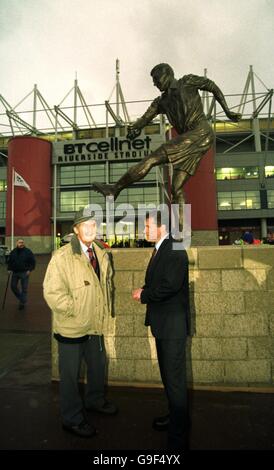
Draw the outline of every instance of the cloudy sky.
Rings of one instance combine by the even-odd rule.
[[[51,106],[60,102],[73,85],[76,70],[81,91],[89,104],[102,102],[109,97],[115,82],[115,59],[120,58],[120,79],[126,100],[152,99],[158,92],[153,87],[149,73],[152,67],[159,62],[167,62],[174,67],[176,78],[188,73],[203,75],[205,67],[209,78],[217,83],[226,95],[243,91],[249,67],[252,63],[256,73],[268,88],[274,87],[274,66],[273,55],[274,33],[274,0],[0,0],[0,43],[1,59],[0,92],[13,107],[37,84],[40,91]],[[264,89],[262,84],[258,81],[258,91]]]

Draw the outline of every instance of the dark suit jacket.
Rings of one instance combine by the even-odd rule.
[[[173,250],[173,239],[170,237],[163,241],[157,253],[149,264],[146,272],[145,283],[141,297],[141,303],[147,304],[145,325],[151,327],[152,334],[157,338],[167,338],[172,339],[181,338],[185,338],[188,333],[189,305],[189,294],[188,257],[185,249]]]

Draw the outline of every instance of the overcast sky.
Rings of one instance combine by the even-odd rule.
[[[242,92],[250,65],[268,88],[274,87],[274,63],[273,58],[274,36],[274,0],[0,0],[0,43],[1,59],[0,92],[13,107],[36,85],[50,105],[58,104],[73,85],[76,70],[81,91],[89,104],[102,102],[108,99],[115,82],[115,59],[120,58],[120,80],[126,100],[151,99],[158,94],[151,81],[150,69],[159,62],[168,62],[174,69],[176,78],[189,73],[203,75],[205,67],[209,78],[215,81],[225,94]],[[258,91],[263,90],[263,86],[257,82]]]

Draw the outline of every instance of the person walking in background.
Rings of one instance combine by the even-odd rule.
[[[242,237],[243,243],[245,245],[257,245],[261,244],[261,242],[260,240],[255,238],[252,232],[248,231],[245,231]]]
[[[274,235],[272,231],[270,231],[272,230],[268,231],[267,236],[264,242],[264,243],[274,245]]]
[[[96,235],[96,222],[86,210],[80,210],[75,217],[73,228],[74,234],[68,244],[55,251],[47,269],[43,285],[45,299],[53,313],[53,326],[54,336],[58,343],[60,383],[60,391],[61,413],[63,429],[81,437],[91,437],[97,434],[96,428],[88,423],[85,410],[90,410],[109,415],[114,415],[118,411],[116,405],[106,400],[105,395],[105,384],[106,356],[103,333],[106,329],[112,306],[112,269],[109,257],[102,243],[95,239]],[[82,359],[86,361],[87,371],[87,382],[85,394],[85,407],[82,401],[79,391],[78,384],[79,373]]]
[[[186,340],[189,330],[188,320],[189,316],[189,290],[188,257],[186,252],[183,248],[179,250],[174,249],[174,241],[166,230],[166,226],[161,219],[161,213],[155,211],[146,218],[145,232],[146,240],[156,243],[152,257],[147,268],[144,287],[135,289],[132,294],[133,299],[147,305],[145,325],[150,327],[156,342],[157,356],[162,380],[168,401],[169,415],[153,419],[153,427],[157,430],[168,430],[168,438],[167,447],[171,450],[182,450],[187,448],[189,425],[189,416],[187,400],[186,355]]]
[[[8,265],[8,271],[12,272],[11,285],[11,289],[14,294],[19,301],[19,310],[23,310],[27,302],[28,287],[30,274],[35,268],[35,257],[30,249],[26,248],[24,240],[25,239],[19,238],[16,243],[16,248],[12,250],[9,256]]]

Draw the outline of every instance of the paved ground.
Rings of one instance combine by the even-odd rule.
[[[89,413],[88,418],[99,430],[98,437],[89,440],[81,439],[65,433],[60,427],[58,384],[51,382],[50,364],[51,360],[50,343],[50,313],[42,298],[41,284],[46,263],[46,258],[41,257],[41,262],[30,282],[30,306],[23,312],[18,310],[16,300],[9,291],[6,306],[0,315],[0,450],[61,450],[87,450],[91,451],[124,450],[159,450],[165,448],[165,434],[151,430],[152,418],[165,413],[165,402],[162,390],[158,389],[124,388],[110,387],[107,396],[118,404],[120,411],[116,417],[107,417]],[[190,391],[192,426],[190,444],[191,450],[218,450],[222,449],[245,450],[274,450],[274,394],[268,393],[219,392],[207,391]],[[6,278],[5,271],[1,268],[0,297],[2,301]]]
[[[6,299],[5,310],[2,309],[4,296],[6,289],[8,274],[5,266],[0,265],[0,330],[32,332],[49,332],[51,323],[51,315],[43,298],[42,291],[42,284],[49,257],[40,255],[42,256],[37,257],[37,265],[35,271],[30,275],[29,292],[29,302],[26,311],[18,311],[18,302],[9,288],[8,287]]]

